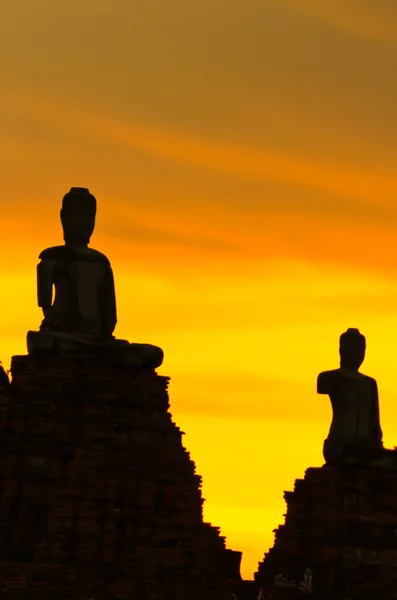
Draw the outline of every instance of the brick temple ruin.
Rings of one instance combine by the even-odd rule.
[[[54,598],[107,599],[147,598],[152,599],[222,598],[223,580],[228,576],[225,543],[217,528],[203,522],[201,480],[189,455],[182,444],[182,433],[172,420],[169,411],[168,378],[157,375],[154,370],[109,365],[55,357],[15,356],[11,362],[12,384],[0,391],[1,425],[0,436],[0,598],[49,600]]]

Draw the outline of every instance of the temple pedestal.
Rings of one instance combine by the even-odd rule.
[[[283,493],[287,504],[285,523],[275,530],[275,543],[259,566],[255,579],[258,585],[263,585],[267,591],[271,589],[275,598],[283,598],[285,593],[272,585],[276,576],[281,573],[289,580],[301,581],[306,568],[310,568],[313,575],[313,597],[323,600],[391,600],[397,597],[397,471],[383,468],[351,469],[347,468],[341,469],[325,466],[321,468],[311,468],[306,471],[305,478],[296,480],[294,491]],[[303,595],[296,591],[296,597]]]
[[[217,528],[203,522],[202,512],[201,479],[182,444],[182,433],[171,419],[167,391],[169,378],[157,375],[154,370],[130,365],[106,365],[79,359],[31,355],[13,357],[11,369],[13,378],[10,390],[0,395],[0,598],[19,600],[59,600],[69,598],[75,600],[219,600],[227,597],[222,587],[222,571],[225,560],[225,543]]]

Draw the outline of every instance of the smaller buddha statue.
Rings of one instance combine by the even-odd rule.
[[[95,226],[96,210],[96,198],[85,188],[74,187],[64,196],[60,214],[64,235],[65,245],[46,248],[39,256],[40,262],[37,268],[37,282],[38,304],[42,309],[44,316],[39,332],[29,331],[27,337],[28,353],[43,352],[77,356],[117,356],[120,360],[155,368],[162,363],[163,353],[160,348],[147,344],[131,344],[125,340],[118,340],[113,335],[117,320],[115,288],[112,268],[107,257],[99,251],[88,247]]]
[[[329,395],[332,407],[333,415],[332,421],[328,436],[324,443],[323,452],[326,464],[367,464],[372,461],[381,459],[385,452],[382,441],[383,436],[380,423],[379,410],[378,390],[376,380],[359,372],[360,367],[365,358],[366,340],[358,329],[350,328],[340,336],[340,368],[320,373],[317,380],[317,393]]]

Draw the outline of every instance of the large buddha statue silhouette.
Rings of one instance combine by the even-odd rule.
[[[365,358],[366,342],[365,337],[356,329],[351,328],[340,336],[340,368],[335,370],[320,373],[317,382],[317,390],[319,394],[328,394],[330,398],[333,412],[333,417],[328,436],[324,443],[323,452],[327,464],[354,463],[365,463],[372,460],[378,460],[388,451],[384,450],[382,440],[383,436],[380,423],[379,410],[378,390],[376,380],[359,372],[359,368]]]
[[[117,320],[116,303],[113,273],[110,263],[106,256],[100,252],[88,247],[95,226],[96,208],[96,198],[85,188],[74,187],[64,196],[60,215],[66,244],[49,248],[41,252],[37,272],[38,305],[42,308],[44,316],[39,332],[29,331],[27,337],[28,353],[43,352],[66,354],[81,354],[116,353],[125,360],[154,368],[162,364],[163,354],[161,349],[147,344],[131,344],[124,340],[116,340],[113,335]],[[53,288],[56,294],[53,299]]]

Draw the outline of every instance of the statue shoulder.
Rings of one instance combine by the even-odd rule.
[[[42,251],[38,258],[42,260],[63,261],[83,261],[87,262],[100,263],[106,267],[110,267],[109,259],[103,253],[91,248],[72,248],[64,245],[62,246],[56,246],[48,248]]]
[[[370,384],[373,388],[377,388],[377,382],[375,378],[368,376],[364,374],[361,374],[364,379],[365,377],[366,384],[367,382],[369,386]]]
[[[39,256],[39,259],[44,260],[48,259],[49,260],[55,260],[59,258],[65,254],[65,246],[55,246],[46,249],[41,252]]]
[[[340,369],[334,369],[336,370],[325,371],[320,373],[317,378],[317,393],[322,394],[327,394],[329,391],[331,385],[337,380],[340,375]]]
[[[94,262],[99,262],[105,265],[110,267],[110,262],[106,255],[94,249],[88,248],[90,256],[90,259]]]

